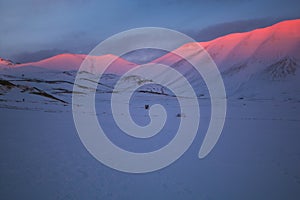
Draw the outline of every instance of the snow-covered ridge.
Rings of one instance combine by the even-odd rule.
[[[238,33],[232,34],[207,42],[200,42],[200,43],[216,63],[223,77],[228,98],[241,99],[265,99],[285,101],[287,100],[296,102],[300,101],[300,91],[298,86],[300,81],[300,75],[299,71],[300,65],[300,20],[290,20],[276,24],[272,26],[244,33]],[[81,54],[61,54],[53,57],[36,62],[19,64],[15,64],[7,60],[1,59],[0,64],[1,69],[0,74],[0,104],[11,105],[20,102],[35,102],[54,103],[68,105],[71,101],[71,95],[74,81],[77,71],[84,59],[88,61],[92,67],[100,67],[96,64],[106,59],[117,59],[112,64],[100,81],[97,92],[99,94],[108,94],[113,92],[114,85],[119,78],[123,73],[136,66],[136,64],[113,55],[93,56],[89,56]],[[177,51],[183,51],[190,57],[194,59],[198,58],[200,54],[193,51],[193,43],[182,46],[172,52],[166,54],[152,61],[152,62],[165,64],[170,66],[181,72],[190,82],[199,98],[209,98],[209,94],[201,77],[192,70],[192,66],[185,60],[174,54]],[[140,89],[139,92],[153,94],[172,95],[169,91],[159,85],[151,84],[151,79],[148,85]],[[143,77],[128,77],[126,80],[130,81],[137,85],[143,81]],[[92,76],[92,74],[87,74],[87,77]]]
[[[264,65],[269,65],[288,57],[298,59],[300,58],[300,19],[296,20],[292,20],[281,22],[272,26],[251,31],[250,32],[229,34],[211,41],[198,43],[207,51],[217,65],[220,71],[222,72],[238,65],[248,64],[249,65],[259,64]],[[175,56],[172,52],[157,59],[152,62],[157,62],[167,64],[178,62],[183,59]],[[194,44],[190,43],[177,48],[175,51],[180,52],[190,52],[190,56],[195,57],[200,55],[191,50]],[[260,69],[252,69],[256,71]]]
[[[110,67],[108,72],[110,73],[114,73],[118,74],[123,73],[129,69],[136,65],[136,64],[129,62],[126,60],[110,54],[106,55],[98,56],[93,56],[82,54],[72,54],[66,53],[68,54],[60,54],[40,61],[20,64],[19,64],[14,67],[26,67],[31,66],[49,69],[56,70],[61,70],[65,71],[72,70],[78,70],[80,66],[85,59],[92,65],[96,65],[102,61],[108,59],[113,59],[115,60]]]
[[[300,19],[295,20],[290,20],[281,22],[269,27],[254,30],[249,32],[241,33],[235,33],[220,37],[211,41],[198,43],[206,49],[209,54],[217,64],[221,71],[225,70],[229,67],[242,62],[258,62],[267,63],[272,62],[275,60],[279,60],[284,57],[292,57],[299,58],[300,56],[299,52],[300,48]],[[117,63],[119,70],[122,68],[128,68],[135,66],[135,64],[122,58],[118,58],[114,55],[90,56],[83,54],[71,54],[68,53],[64,54],[60,54],[40,61],[13,65],[16,67],[32,66],[51,69],[68,70],[78,70],[82,62],[85,58],[96,61],[104,59],[107,57],[117,59]],[[168,64],[181,60],[181,58],[175,56],[170,53],[156,59],[151,62],[158,62]],[[183,51],[188,52],[192,44],[186,44],[175,50],[178,51]],[[191,54],[196,53],[191,51]]]

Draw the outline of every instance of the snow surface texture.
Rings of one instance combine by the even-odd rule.
[[[85,55],[64,54],[34,63],[18,64],[2,59],[0,63],[0,115],[1,127],[0,197],[6,199],[186,199],[300,199],[300,193],[300,90],[299,86],[300,80],[300,20],[292,20],[246,33],[233,34],[208,42],[201,43],[215,61],[222,74],[228,97],[228,111],[224,129],[220,139],[209,156],[202,160],[198,159],[197,154],[207,129],[210,117],[210,100],[206,86],[200,75],[195,74],[190,64],[170,53],[155,59],[153,62],[170,64],[187,78],[193,87],[199,99],[200,109],[200,128],[192,146],[181,158],[167,168],[149,174],[135,175],[118,172],[102,165],[90,155],[81,143],[76,131],[72,117],[71,100],[73,85],[77,70]],[[110,106],[110,98],[115,84],[124,72],[137,65],[119,57],[106,74],[101,77],[96,93],[96,106],[99,122],[112,141],[122,148],[136,152],[147,152],[159,149],[170,141],[176,132],[180,118],[185,116],[180,112],[176,98],[170,90],[137,76],[127,76],[128,85],[135,85],[147,81],[148,85],[139,88],[134,94],[130,107],[131,115],[137,124],[144,125],[149,123],[148,111],[144,106],[160,103],[167,109],[168,117],[166,125],[161,133],[146,141],[129,137],[122,133],[114,122]],[[188,44],[176,49],[180,51],[188,51],[192,44]],[[91,63],[102,57],[89,58]],[[191,56],[198,56],[197,52],[191,52]],[[85,73],[87,79],[94,74]]]

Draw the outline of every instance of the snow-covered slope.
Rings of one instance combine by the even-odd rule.
[[[209,156],[204,159],[197,159],[198,152],[211,120],[211,104],[203,81],[186,61],[171,53],[152,61],[170,65],[184,74],[197,92],[201,112],[198,133],[190,148],[182,157],[165,169],[139,176],[119,172],[103,165],[95,160],[84,147],[79,138],[75,128],[72,114],[71,97],[77,70],[86,55],[62,54],[38,62],[15,65],[8,60],[0,60],[0,108],[1,134],[0,175],[1,179],[0,192],[1,199],[126,199],[232,199],[281,199],[300,199],[300,150],[299,146],[300,136],[300,96],[299,19],[280,23],[270,27],[245,33],[232,34],[209,42],[199,43],[204,46],[215,61],[222,74],[228,96],[225,126],[219,141]],[[123,73],[136,65],[119,58],[100,79],[96,92],[95,107],[99,123],[109,139],[120,148],[133,152],[148,152],[157,150],[169,143],[175,136],[182,118],[186,117],[181,111],[178,101],[170,92],[159,85],[149,84],[137,90],[130,100],[129,106],[131,118],[141,126],[147,125],[155,114],[149,119],[149,110],[144,106],[148,105],[161,104],[166,109],[167,121],[160,133],[148,139],[138,139],[125,134],[117,125],[111,109],[111,94],[115,84]],[[193,44],[187,44],[176,50],[184,52],[194,59],[199,58],[199,53],[193,51]],[[103,61],[107,58],[116,58],[112,55],[89,57],[90,67],[98,67],[97,60]],[[146,81],[143,77],[128,76],[124,79],[130,85],[142,83]],[[93,74],[85,71],[80,71],[89,81]],[[146,56],[139,61],[145,61],[150,57]]]
[[[300,64],[300,20],[289,20],[264,28],[244,33],[239,33],[231,34],[211,41],[196,43],[203,46],[215,62],[222,74],[227,92],[228,98],[243,99],[277,99],[281,101],[299,101],[300,97],[300,90],[298,86],[300,81],[300,76],[299,72]],[[0,92],[2,95],[2,102],[13,101],[22,101],[28,99],[34,94],[34,98],[41,97],[46,101],[57,102],[69,102],[76,71],[86,57],[91,68],[95,68],[102,67],[96,64],[106,59],[117,59],[106,72],[108,74],[101,78],[99,85],[98,92],[112,92],[114,84],[123,73],[137,65],[122,58],[118,58],[113,55],[93,56],[89,56],[81,54],[61,54],[50,58],[36,62],[19,64],[16,65],[9,61],[1,59],[0,64],[0,68],[4,68],[0,72],[1,81],[0,86]],[[191,84],[200,98],[209,98],[208,92],[204,82],[201,77],[186,60],[181,58],[173,53],[179,51],[183,52],[193,59],[198,59],[201,55],[201,53],[193,51],[193,46],[197,44],[190,43],[182,46],[172,52],[166,54],[152,61],[154,63],[162,63],[173,67],[185,75]],[[170,95],[169,91],[159,85],[150,84],[145,87],[141,88],[140,92]],[[144,77],[131,76],[125,80],[139,84]]]
[[[72,70],[78,70],[85,58],[91,66],[96,68],[99,67],[103,67],[101,66],[97,66],[97,63],[101,63],[102,60],[109,59],[116,59],[110,66],[106,73],[109,73],[122,74],[131,68],[136,65],[136,64],[129,62],[128,61],[110,54],[109,55],[97,56],[89,56],[82,54],[60,54],[40,61],[28,63],[19,64],[14,67],[24,67],[31,66],[49,69],[58,70],[65,70],[63,71]]]
[[[244,33],[238,33],[232,34],[207,42],[200,43],[210,54],[216,63],[220,66],[221,70],[226,70],[226,67],[230,67],[236,65],[247,62],[251,64],[256,63],[269,64],[279,60],[285,57],[290,57],[299,58],[300,56],[299,52],[300,48],[300,20],[290,20],[281,22],[269,27],[259,29]]]
[[[273,88],[276,90],[285,90],[293,95],[300,97],[299,90],[294,86],[299,85],[300,79],[299,69],[300,65],[300,20],[290,20],[276,24],[272,26],[244,33],[237,33],[218,38],[211,41],[198,43],[205,49],[217,65],[222,74],[228,94],[233,95],[237,92],[243,91],[244,95],[260,98],[256,94],[259,90],[260,95],[269,96],[268,92]],[[190,43],[180,47],[172,52],[165,55],[151,62],[170,65],[185,73],[185,77],[190,75],[192,82],[197,82],[198,77],[191,70],[187,70],[189,63],[174,53],[179,52],[185,52],[190,59],[199,59],[202,54],[193,51],[195,44]],[[253,88],[247,86],[247,90],[241,88],[249,84],[256,84],[257,86]],[[266,89],[260,89],[262,85]],[[278,82],[280,86],[278,89]]]

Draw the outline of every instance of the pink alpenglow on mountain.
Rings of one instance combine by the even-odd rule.
[[[206,42],[198,42],[208,52],[219,68],[222,71],[229,67],[247,62],[266,64],[273,61],[279,60],[286,57],[296,58],[300,58],[300,19],[295,20],[284,21],[269,27],[258,29],[248,32],[231,34]],[[154,62],[160,63],[168,65],[175,63],[181,60],[181,58],[171,52],[153,61]],[[189,50],[193,48],[193,44],[186,44],[173,51],[176,52],[184,52],[191,57],[200,56],[196,52]]]
[[[300,57],[300,20],[290,20],[281,22],[269,27],[254,30],[249,32],[243,33],[237,33],[218,38],[209,42],[200,43],[210,54],[217,64],[232,64],[247,60],[252,58],[252,61],[265,61],[276,60],[286,56],[295,57]]]
[[[231,34],[206,42],[202,42],[196,43],[201,45],[208,53],[217,65],[220,71],[225,71],[229,69],[227,68],[241,66],[246,64],[253,65],[268,65],[275,61],[278,62],[285,58],[296,59],[300,59],[300,19],[295,20],[290,20],[281,22],[269,27],[257,29],[249,32]],[[20,67],[31,66],[50,69],[61,70],[78,70],[83,61],[88,56],[83,54],[61,54],[40,61],[14,65],[9,65],[15,67]],[[105,63],[106,60],[116,59],[106,71],[106,73],[122,74],[138,65],[122,58],[118,58],[114,55],[108,54],[109,55],[95,56],[89,56],[88,61],[94,69],[104,67],[98,64],[101,63]],[[186,44],[171,52],[166,54],[151,62],[156,63],[161,63],[167,65],[172,65],[183,59],[173,53],[184,52],[184,54],[195,59],[200,59],[201,54],[193,51],[193,44]],[[8,65],[2,63],[1,65]]]
[[[114,60],[114,61],[109,67],[106,72],[108,73],[121,74],[122,74],[130,69],[135,66],[137,65],[126,60],[110,54],[101,56],[92,56],[81,54],[60,54],[40,61],[28,63],[20,64],[15,67],[22,67],[31,66],[49,69],[62,70],[78,70],[85,58],[87,58],[87,63],[91,64],[91,67],[98,68],[105,67],[99,64],[105,62],[105,60]]]

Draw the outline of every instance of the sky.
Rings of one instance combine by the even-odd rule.
[[[88,53],[101,41],[114,34],[133,28],[150,26],[153,27],[161,27],[173,29],[187,34],[198,41],[207,41],[226,34],[234,32],[242,32],[251,30],[257,28],[268,26],[283,20],[300,18],[300,4],[299,0],[206,0],[166,0],[162,1],[156,0],[147,1],[139,0],[110,0],[106,1],[102,0],[0,0],[0,57],[13,60],[15,62],[26,62],[39,60],[45,58],[61,53]]]

